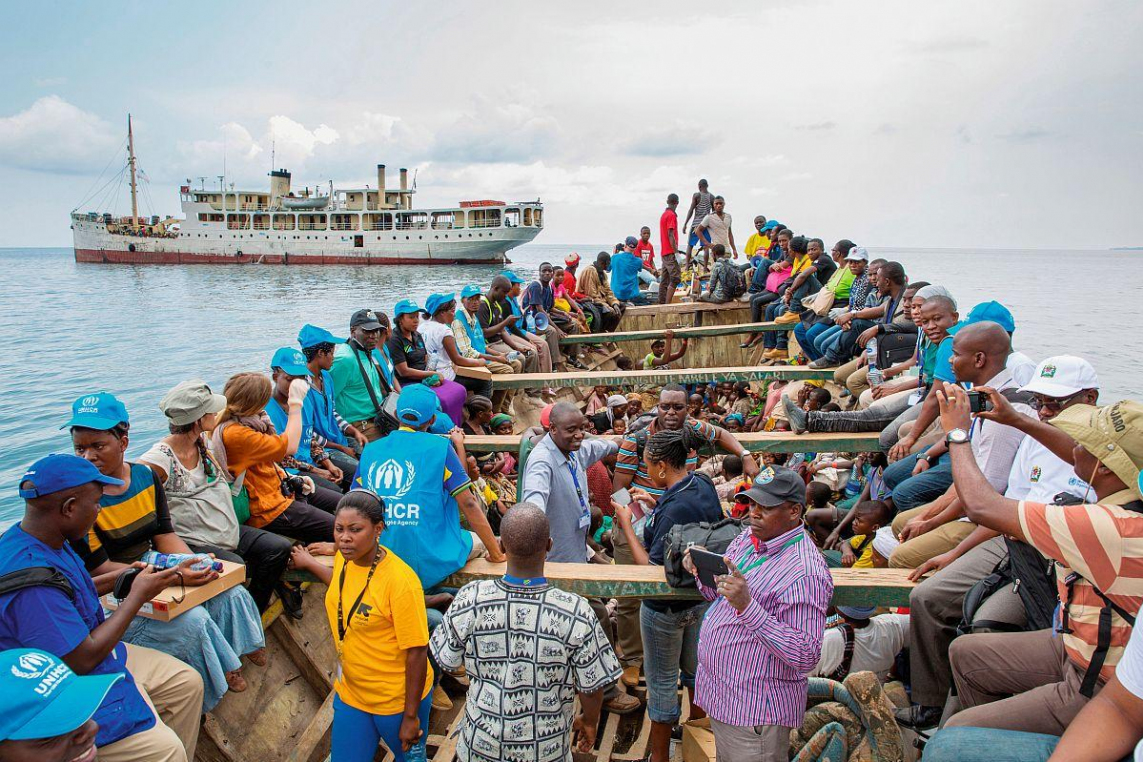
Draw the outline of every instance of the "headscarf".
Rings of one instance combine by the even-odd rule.
[[[954,311],[957,307],[957,302],[947,288],[939,285],[932,284],[921,288],[914,294],[914,298],[919,298],[926,300],[936,296],[940,296],[952,301]]]
[[[491,418],[490,426],[494,429],[506,423],[511,423],[512,419],[509,415],[502,413],[498,413]]]
[[[627,404],[627,398],[621,394],[615,394],[608,396],[606,404],[609,409],[618,406]]]

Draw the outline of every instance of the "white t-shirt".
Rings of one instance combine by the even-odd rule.
[[[704,217],[701,223],[702,227],[708,232],[711,238],[711,244],[721,244],[725,247],[728,254],[731,253],[731,246],[729,238],[729,233],[732,223],[732,219],[730,214],[724,212],[721,218],[716,214],[712,212]]]
[[[1143,635],[1140,627],[1134,627],[1132,631],[1125,649],[1120,659],[1115,666],[1115,675],[1126,689],[1138,699],[1143,700]],[[1135,762],[1143,762],[1143,740],[1135,748],[1134,758]]]
[[[163,487],[167,497],[170,516],[176,535],[192,546],[211,546],[233,551],[237,548],[240,530],[234,510],[229,485],[215,473],[214,478],[208,479],[201,457],[195,469],[187,469],[167,445],[160,441],[138,458],[139,462],[157,465],[168,475]]]
[[[879,679],[884,681],[893,665],[896,656],[908,642],[909,628],[909,616],[902,614],[881,614],[873,617],[867,627],[854,630],[854,649],[850,672],[869,671],[876,673]],[[844,634],[840,628],[832,628],[825,631],[823,639],[820,660],[809,676],[823,676],[831,674],[841,665],[844,655]]]
[[[1059,493],[1064,492],[1083,498],[1089,486],[1075,474],[1073,466],[1060,459],[1034,438],[1029,436],[1023,439],[1015,455],[1009,477],[1005,497],[1018,501],[1022,500],[1050,504]]]
[[[427,370],[438,373],[443,380],[455,380],[456,374],[454,366],[443,346],[443,342],[446,337],[454,337],[451,327],[435,320],[425,320],[419,324],[418,331],[423,337],[427,354],[426,363]]]

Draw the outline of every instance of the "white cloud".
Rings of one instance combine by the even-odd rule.
[[[648,157],[666,157],[693,154],[701,154],[720,143],[722,137],[697,125],[676,122],[671,125],[647,131],[629,141],[623,149],[628,155]]]
[[[12,116],[0,118],[0,163],[15,167],[37,171],[68,174],[95,171],[106,165],[117,145],[123,138],[108,122],[95,114],[82,110],[53,94],[37,100],[27,109]]]
[[[430,151],[431,158],[447,162],[470,163],[510,162],[521,163],[542,159],[551,155],[556,147],[560,131],[557,120],[552,116],[538,112],[531,106],[518,102],[496,102],[484,96],[475,98],[475,109],[462,114],[451,124],[442,129]]]

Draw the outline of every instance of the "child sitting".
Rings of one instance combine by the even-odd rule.
[[[875,568],[875,558],[881,559],[883,565],[887,565],[886,559],[874,553],[873,542],[876,532],[892,520],[892,510],[888,504],[879,500],[869,500],[858,503],[853,510],[854,517],[852,524],[854,535],[841,549],[841,566],[856,568]]]
[[[664,332],[664,338],[652,341],[649,354],[643,359],[643,370],[657,369],[664,370],[672,368],[672,364],[684,356],[688,347],[688,340],[684,338],[676,352],[672,350],[674,332],[669,329]]]
[[[713,479],[715,490],[721,502],[730,502],[735,494],[744,483],[743,474],[743,461],[739,455],[727,455],[721,461],[721,474]]]
[[[831,502],[833,493],[828,485],[820,481],[811,481],[806,487],[806,503],[807,509],[804,520],[810,530],[815,541],[821,544],[841,518],[836,507]]]

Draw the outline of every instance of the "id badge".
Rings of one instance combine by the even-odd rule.
[[[590,527],[591,521],[591,517],[590,513],[582,513],[578,525],[580,529],[586,529]]]
[[[921,401],[922,394],[920,390],[912,392],[908,398],[908,406],[914,406]]]

